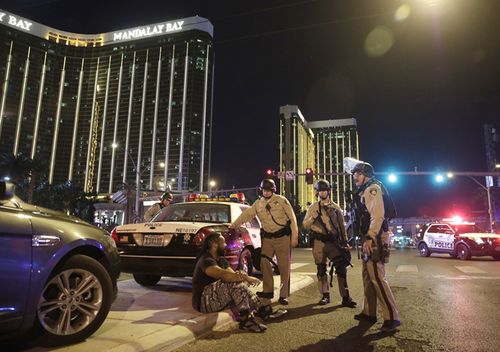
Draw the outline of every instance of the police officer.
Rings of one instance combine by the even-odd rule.
[[[359,314],[355,315],[355,319],[376,323],[377,299],[381,305],[384,319],[381,332],[395,331],[400,324],[400,315],[392,291],[385,277],[385,264],[388,260],[388,247],[386,243],[388,236],[388,223],[385,212],[383,193],[385,188],[379,181],[374,178],[374,169],[368,162],[358,162],[351,171],[357,190],[353,195],[353,199],[356,212],[356,222],[362,238],[363,259],[363,266],[362,273],[365,297],[363,311]]]
[[[315,186],[316,194],[320,200],[311,205],[308,209],[303,222],[304,228],[310,231],[313,242],[313,255],[315,263],[317,266],[317,273],[319,290],[322,297],[319,302],[320,306],[330,303],[330,298],[327,269],[327,259],[330,259],[336,273],[338,282],[339,292],[342,298],[342,306],[354,308],[357,304],[350,298],[347,282],[347,267],[350,263],[350,256],[344,251],[348,251],[346,233],[343,216],[340,207],[330,199],[331,186],[329,182],[325,180],[318,180]]]
[[[296,218],[291,205],[285,197],[275,194],[276,190],[276,186],[274,180],[270,179],[265,179],[260,183],[261,198],[255,201],[253,205],[245,210],[230,226],[230,228],[237,228],[257,216],[262,224],[261,233],[262,242],[261,255],[261,267],[263,275],[263,291],[257,293],[263,303],[269,307],[274,294],[274,286],[273,273],[271,263],[273,256],[276,255],[281,281],[279,303],[283,305],[287,305],[290,292],[290,275],[291,253],[291,246],[296,247],[298,243],[298,228]]]
[[[173,195],[169,192],[165,192],[162,196],[160,202],[156,203],[149,208],[144,215],[144,220],[147,222],[151,221],[152,218],[171,203],[173,199]]]

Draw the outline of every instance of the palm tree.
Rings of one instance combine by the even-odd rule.
[[[29,177],[31,172],[32,160],[28,157],[21,153],[17,155],[6,153],[0,153],[0,177],[4,178],[8,177],[12,182],[16,184],[20,184],[25,181]]]
[[[39,158],[32,159],[21,153],[16,156],[8,153],[0,153],[0,178],[8,178],[19,187],[17,194],[27,196],[29,204],[33,202],[33,194],[34,190],[37,185],[37,181],[46,169],[46,164]]]

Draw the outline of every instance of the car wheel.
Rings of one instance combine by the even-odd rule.
[[[457,247],[457,252],[456,250],[457,256],[460,260],[469,260],[471,257],[470,250],[464,245],[463,244],[459,244]]]
[[[421,243],[418,245],[418,249],[420,256],[425,257],[429,257],[431,253],[430,252],[426,244],[425,243]]]
[[[253,271],[253,262],[251,250],[248,248],[246,248],[241,252],[238,265],[238,270],[242,270],[248,274],[250,275]]]
[[[61,267],[54,272],[46,284],[38,301],[37,314],[35,329],[39,344],[43,346],[54,346],[74,343],[85,339],[94,333],[102,324],[109,312],[113,298],[113,287],[112,280],[103,265],[93,258],[82,255],[75,255],[67,260]]]
[[[157,284],[160,281],[161,277],[160,275],[151,275],[137,274],[133,274],[133,277],[135,281],[139,284],[143,286],[153,286]]]

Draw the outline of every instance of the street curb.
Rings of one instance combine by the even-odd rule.
[[[212,332],[226,327],[232,324],[237,325],[233,318],[230,310],[226,310],[221,312],[205,314],[197,317],[191,320],[195,324],[191,325],[191,329],[179,325],[171,328],[175,330],[175,337],[169,339],[165,339],[165,332],[160,330],[148,335],[142,337],[135,341],[134,345],[120,345],[115,348],[110,349],[111,352],[133,351],[137,351],[136,344],[141,346],[145,351],[160,351],[165,352],[172,351]],[[301,275],[293,275],[294,279],[290,286],[290,293],[293,293],[312,284],[314,281],[311,276]],[[279,292],[275,289],[275,297],[279,297]],[[272,303],[278,302],[278,298],[273,298]],[[275,277],[275,281],[279,281],[279,277]],[[193,330],[194,325],[197,327]]]

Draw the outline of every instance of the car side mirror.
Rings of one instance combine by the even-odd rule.
[[[4,201],[9,200],[14,197],[15,193],[14,194],[15,187],[16,186],[12,183],[4,181],[0,181],[0,201]]]

